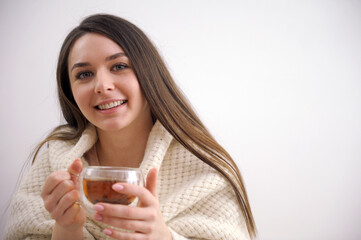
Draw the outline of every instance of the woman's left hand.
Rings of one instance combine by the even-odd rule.
[[[163,239],[165,240],[172,239],[171,233],[163,219],[160,209],[156,191],[157,179],[157,170],[154,168],[149,171],[147,178],[147,183],[146,188],[131,184],[119,183],[113,185],[114,190],[120,193],[137,196],[139,199],[139,206],[137,207],[115,204],[99,203],[94,206],[94,208],[97,212],[94,217],[97,220],[115,227],[132,231],[134,232],[123,232],[108,228],[104,230],[104,233],[116,239],[150,239],[159,240]]]

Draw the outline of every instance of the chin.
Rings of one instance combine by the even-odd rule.
[[[128,123],[122,122],[116,121],[118,122],[109,122],[107,123],[103,122],[98,124],[94,124],[96,128],[103,131],[112,132],[119,131],[128,127],[129,125]]]
[[[119,125],[117,126],[101,126],[96,128],[98,128],[102,130],[102,131],[111,132],[115,132],[120,131],[126,128],[128,126]]]

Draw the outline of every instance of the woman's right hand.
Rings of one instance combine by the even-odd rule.
[[[41,196],[44,202],[44,206],[56,223],[53,230],[53,240],[54,238],[54,234],[57,235],[63,239],[68,234],[73,234],[72,237],[78,236],[82,235],[82,228],[86,219],[86,215],[84,210],[78,203],[80,200],[80,195],[77,186],[78,176],[82,169],[82,163],[80,159],[76,159],[71,165],[67,171],[57,171],[50,174],[46,181],[42,190]]]

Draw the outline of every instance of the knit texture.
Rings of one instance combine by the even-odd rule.
[[[158,194],[161,211],[165,221],[171,231],[174,240],[195,239],[218,239],[237,240],[250,239],[241,211],[234,192],[228,181],[215,170],[200,160],[187,150],[172,137],[159,122],[156,122],[150,133],[143,161],[140,166],[141,171],[146,175],[151,168],[156,167],[158,171]],[[89,125],[78,140],[70,141],[51,141],[47,149],[38,157],[14,196],[11,205],[11,211],[4,238],[5,240],[28,239],[51,239],[52,229],[55,222],[45,208],[40,195],[43,185],[47,177],[54,171],[65,169],[77,158],[82,158],[83,164],[88,165],[83,156],[97,141],[95,126]],[[108,225],[95,221],[89,214],[83,230],[85,240],[109,239],[102,231]]]

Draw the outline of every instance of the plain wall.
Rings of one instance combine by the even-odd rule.
[[[158,47],[175,79],[210,130],[235,159],[243,175],[259,233],[259,239],[270,240],[316,240],[361,239],[361,34],[361,1],[342,0],[318,1],[209,1],[205,0],[161,1],[94,1],[1,0],[0,5],[0,107],[1,114],[0,211],[5,209],[16,184],[22,166],[37,143],[41,141],[51,129],[60,123],[61,117],[56,97],[55,73],[57,57],[61,44],[67,33],[87,15],[99,12],[112,13],[128,19],[143,29]],[[2,218],[0,232],[4,229],[7,213]]]

